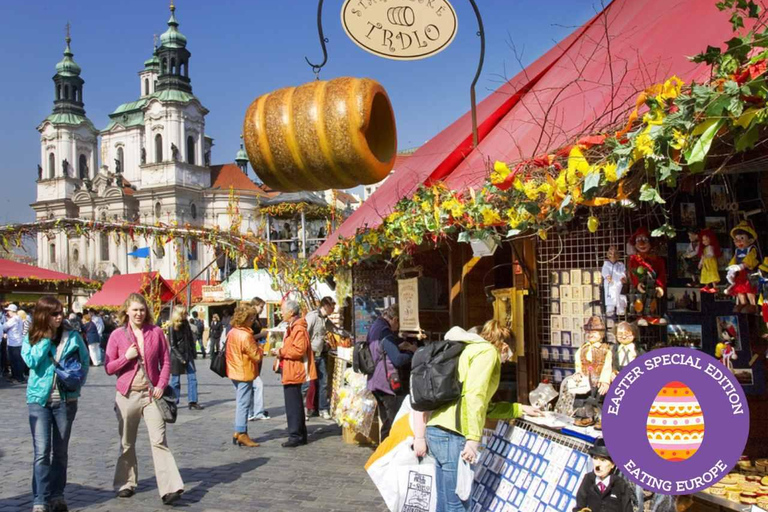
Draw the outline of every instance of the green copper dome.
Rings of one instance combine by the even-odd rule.
[[[168,30],[161,35],[161,46],[169,48],[185,48],[187,43],[187,39],[182,33],[178,31],[178,23],[175,17],[175,6],[171,5],[171,16],[167,24],[169,26]]]
[[[242,143],[238,152],[237,152],[235,161],[238,162],[243,161],[247,162],[249,160],[247,154],[243,148],[243,147]]]
[[[159,68],[160,64],[156,51],[155,51],[150,59],[147,59],[144,63],[145,68]]]
[[[79,76],[81,72],[81,68],[79,66],[73,59],[73,54],[70,47],[71,38],[67,37],[66,40],[66,47],[64,51],[64,57],[56,66],[57,74],[63,76]]]

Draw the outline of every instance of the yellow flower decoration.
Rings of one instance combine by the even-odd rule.
[[[643,122],[649,126],[656,125],[661,125],[665,117],[664,112],[660,109],[654,109],[653,111],[646,113],[643,117]]]
[[[667,79],[661,88],[661,92],[656,98],[659,102],[663,102],[670,99],[674,99],[678,97],[684,84],[684,83],[680,78],[676,76],[672,76],[671,78]]]
[[[487,226],[496,224],[502,222],[499,214],[496,210],[489,207],[484,207],[481,212],[483,219],[483,224]]]
[[[507,177],[511,172],[506,163],[500,161],[496,161],[494,165],[494,169],[491,173],[490,176],[491,183],[495,185],[501,184]]]
[[[571,178],[577,174],[583,177],[587,175],[590,169],[590,165],[581,151],[578,146],[574,146],[571,150],[568,159],[568,163],[567,167],[568,171],[568,181],[571,182]]]
[[[431,210],[432,206],[429,201],[422,201],[420,205],[423,212],[428,212]]]
[[[448,211],[455,218],[459,218],[463,215],[464,211],[463,206],[458,200],[452,197],[443,202],[441,206],[444,211]]]
[[[513,183],[513,187],[518,191],[522,191],[524,190],[524,186],[522,180],[521,182],[520,178],[515,178],[514,182]]]
[[[638,158],[643,158],[651,156],[654,154],[654,142],[651,138],[647,133],[642,133],[636,137],[635,142],[635,152]]]
[[[555,181],[556,188],[558,192],[563,193],[567,192],[567,170],[561,170],[558,176]]]
[[[539,194],[537,184],[532,180],[525,182],[523,186],[524,192],[528,199],[533,200],[537,199]]]
[[[673,141],[670,145],[672,148],[680,150],[684,149],[687,145],[688,141],[688,135],[676,129],[673,129]]]
[[[608,182],[614,182],[618,180],[617,171],[617,163],[608,162],[601,167],[603,174]]]

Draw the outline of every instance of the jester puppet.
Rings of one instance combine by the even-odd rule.
[[[727,290],[728,295],[736,297],[736,304],[733,312],[740,313],[757,313],[757,307],[756,297],[757,291],[756,284],[751,281],[751,275],[759,265],[758,253],[756,244],[757,236],[756,232],[746,221],[742,221],[729,232],[735,247],[733,258],[729,261],[727,279],[730,284]]]
[[[637,317],[637,326],[658,325],[664,325],[668,322],[661,315],[661,299],[665,294],[667,274],[664,259],[654,254],[649,232],[647,228],[641,227],[630,237],[629,244],[636,252],[630,257],[628,267],[631,286],[631,302],[632,310]]]

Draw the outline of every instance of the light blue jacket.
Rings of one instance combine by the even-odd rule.
[[[56,354],[56,349],[49,338],[43,338],[33,346],[29,344],[29,336],[25,335],[22,347],[22,357],[30,370],[27,388],[27,404],[36,403],[44,407],[51,394],[55,372],[52,359]],[[87,376],[90,361],[88,351],[81,337],[76,331],[66,331],[61,335],[65,342],[60,360],[63,360],[72,353],[79,352],[79,359]],[[65,392],[59,389],[63,401],[79,397],[79,391]]]

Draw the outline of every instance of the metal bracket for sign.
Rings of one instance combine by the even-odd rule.
[[[477,19],[478,25],[478,30],[476,34],[480,37],[481,46],[478,66],[470,88],[471,113],[473,140],[473,147],[477,147],[479,141],[478,136],[477,111],[476,104],[476,94],[475,89],[483,68],[485,55],[485,35],[484,26],[481,14],[475,0],[469,0]],[[321,46],[323,53],[323,61],[319,64],[313,64],[306,56],[305,59],[311,68],[316,77],[319,78],[319,74],[322,68],[327,63],[328,57],[326,43],[330,42],[324,35],[322,23],[322,13],[324,0],[319,0],[318,5],[317,18],[318,32]]]

